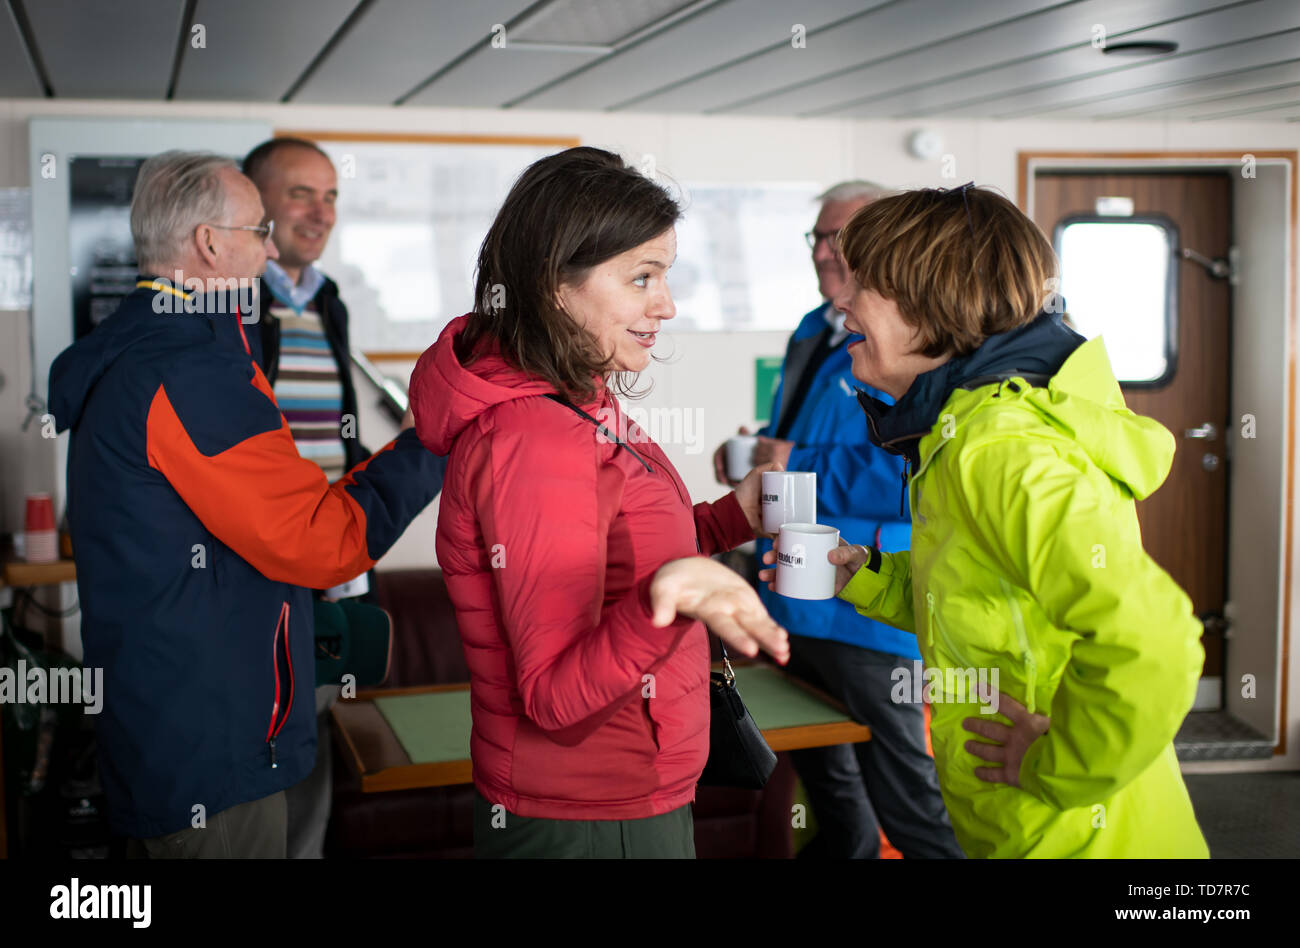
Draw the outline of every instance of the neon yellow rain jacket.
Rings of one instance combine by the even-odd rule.
[[[923,658],[952,688],[932,705],[932,742],[940,782],[957,839],[971,857],[1208,857],[1171,742],[1190,708],[1202,665],[1201,628],[1188,597],[1143,550],[1134,501],[1149,496],[1167,476],[1175,448],[1171,434],[1156,422],[1128,411],[1099,338],[1078,346],[1043,388],[1007,381],[952,391],[919,447],[919,467],[908,488],[914,531],[910,553],[883,554],[877,573],[864,566],[839,594],[862,614],[916,633]],[[963,747],[978,736],[961,728],[963,719],[979,715],[977,697],[948,668],[997,669],[999,689],[1051,719],[1050,730],[1032,744],[1020,766],[1020,788],[980,780],[973,770],[990,765]]]

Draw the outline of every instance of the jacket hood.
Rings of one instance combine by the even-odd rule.
[[[435,343],[420,358],[411,378],[410,399],[420,440],[433,454],[446,456],[461,433],[487,411],[503,403],[517,399],[555,393],[554,385],[530,375],[511,365],[493,348],[467,367],[461,364],[455,353],[454,340],[463,331],[469,320],[484,317],[468,314],[450,321]]]
[[[1174,436],[1155,419],[1135,414],[1126,406],[1120,386],[1114,375],[1102,339],[1098,337],[1083,343],[1065,362],[1045,388],[1031,388],[1023,393],[1024,403],[1060,432],[1073,439],[1099,468],[1127,487],[1138,500],[1146,498],[1162,484],[1169,473],[1176,447]],[[976,406],[955,406],[964,413]]]
[[[219,290],[205,295],[165,296],[148,287],[137,287],[123,299],[118,308],[91,332],[62,352],[50,366],[48,405],[59,432],[78,425],[90,394],[101,379],[121,356],[134,346],[156,343],[160,337],[200,340],[220,340],[229,345],[241,344],[239,314],[247,310],[247,301],[238,290]]]
[[[51,364],[48,393],[48,407],[54,418],[57,431],[61,432],[78,424],[90,393],[115,360],[132,345],[140,341],[138,321],[132,320],[115,322],[110,319],[63,351]]]
[[[859,400],[868,416],[868,429],[873,443],[910,460],[921,469],[949,438],[927,439],[944,411],[960,426],[989,400],[1007,395],[1001,383],[1019,375],[1032,383],[1026,390],[1016,386],[1012,393],[1046,422],[1076,442],[1097,466],[1141,499],[1153,492],[1167,476],[1175,448],[1171,434],[1153,419],[1136,415],[1127,408],[1100,338],[1088,341],[1064,324],[1059,314],[1042,313],[1027,325],[989,338],[975,351],[919,376],[895,406],[888,406],[860,391]]]

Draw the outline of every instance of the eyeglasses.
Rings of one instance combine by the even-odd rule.
[[[232,225],[210,224],[206,225],[220,229],[245,230],[256,233],[263,242],[270,239],[274,230],[274,222],[273,220],[261,225]]]
[[[818,231],[814,229],[804,234],[805,239],[811,249],[815,250],[818,244],[823,241],[827,241],[831,249],[834,250],[834,238],[838,235],[839,231]]]

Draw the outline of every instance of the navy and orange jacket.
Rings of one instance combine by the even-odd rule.
[[[154,837],[190,827],[196,818],[272,794],[304,779],[314,766],[316,743],[311,590],[347,581],[370,568],[441,488],[445,459],[434,456],[408,430],[331,486],[319,466],[300,457],[266,380],[250,354],[247,327],[233,311],[234,294],[181,299],[146,286],[128,295],[114,314],[55,359],[50,375],[50,404],[58,430],[72,429],[68,460],[68,514],[77,564],[85,664],[104,670],[105,702],[97,726],[102,777],[113,831],[134,838]],[[208,315],[183,311],[198,303]]]

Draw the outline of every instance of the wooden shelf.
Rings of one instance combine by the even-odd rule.
[[[0,586],[21,587],[52,585],[76,581],[75,563],[73,559],[70,539],[66,533],[61,532],[59,539],[60,559],[52,563],[30,563],[16,556],[12,544],[6,542],[0,545]]]
[[[3,571],[0,575],[0,585],[15,587],[54,585],[77,580],[75,562],[69,559],[61,559],[53,563],[35,564],[13,558],[6,558],[3,563]]]

